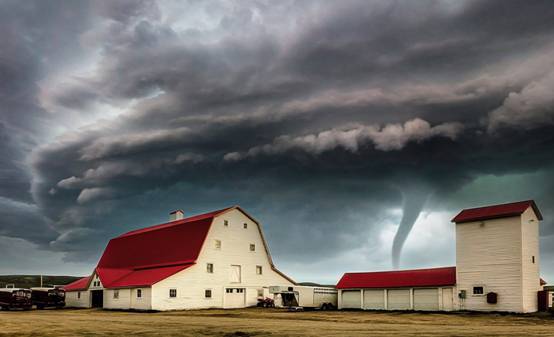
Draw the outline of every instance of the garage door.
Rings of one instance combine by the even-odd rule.
[[[225,308],[242,308],[246,307],[245,303],[245,289],[243,288],[226,288],[225,291],[224,297]]]
[[[442,298],[443,304],[443,310],[449,311],[453,310],[453,289],[451,288],[443,288],[443,294]]]
[[[359,290],[344,290],[346,291],[342,291],[342,308],[353,308],[360,309],[361,307],[361,295]]]
[[[384,300],[384,292],[383,290],[379,290],[367,289],[368,290],[364,290],[364,309],[375,310],[381,310],[385,309]]]
[[[438,288],[430,288],[428,289],[414,289],[414,310],[439,310],[439,305]]]
[[[410,309],[410,289],[390,289],[387,291],[387,295],[388,309],[391,310],[406,310]]]

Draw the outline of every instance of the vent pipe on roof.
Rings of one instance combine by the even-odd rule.
[[[181,210],[176,210],[171,212],[170,213],[170,221],[174,221],[184,219],[184,212]]]

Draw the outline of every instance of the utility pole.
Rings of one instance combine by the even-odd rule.
[[[40,278],[40,287],[43,287],[43,276],[41,273]]]

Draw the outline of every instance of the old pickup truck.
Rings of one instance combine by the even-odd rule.
[[[28,289],[10,287],[0,288],[0,306],[2,310],[7,310],[17,308],[27,310],[31,309],[32,305],[31,298],[31,291]]]

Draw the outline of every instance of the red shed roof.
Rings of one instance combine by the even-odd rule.
[[[491,219],[521,215],[524,212],[530,207],[532,207],[538,219],[543,220],[542,216],[537,206],[533,200],[523,201],[503,204],[467,209],[462,210],[461,212],[452,219],[452,222],[459,223]]]
[[[360,288],[389,288],[412,287],[421,287],[448,286],[456,284],[456,267],[445,267],[441,268],[423,269],[411,270],[391,271],[371,272],[349,273],[344,274],[337,284],[337,289]]]
[[[86,290],[91,276],[87,276],[77,280],[69,284],[64,286],[63,289],[66,291],[71,291]]]

